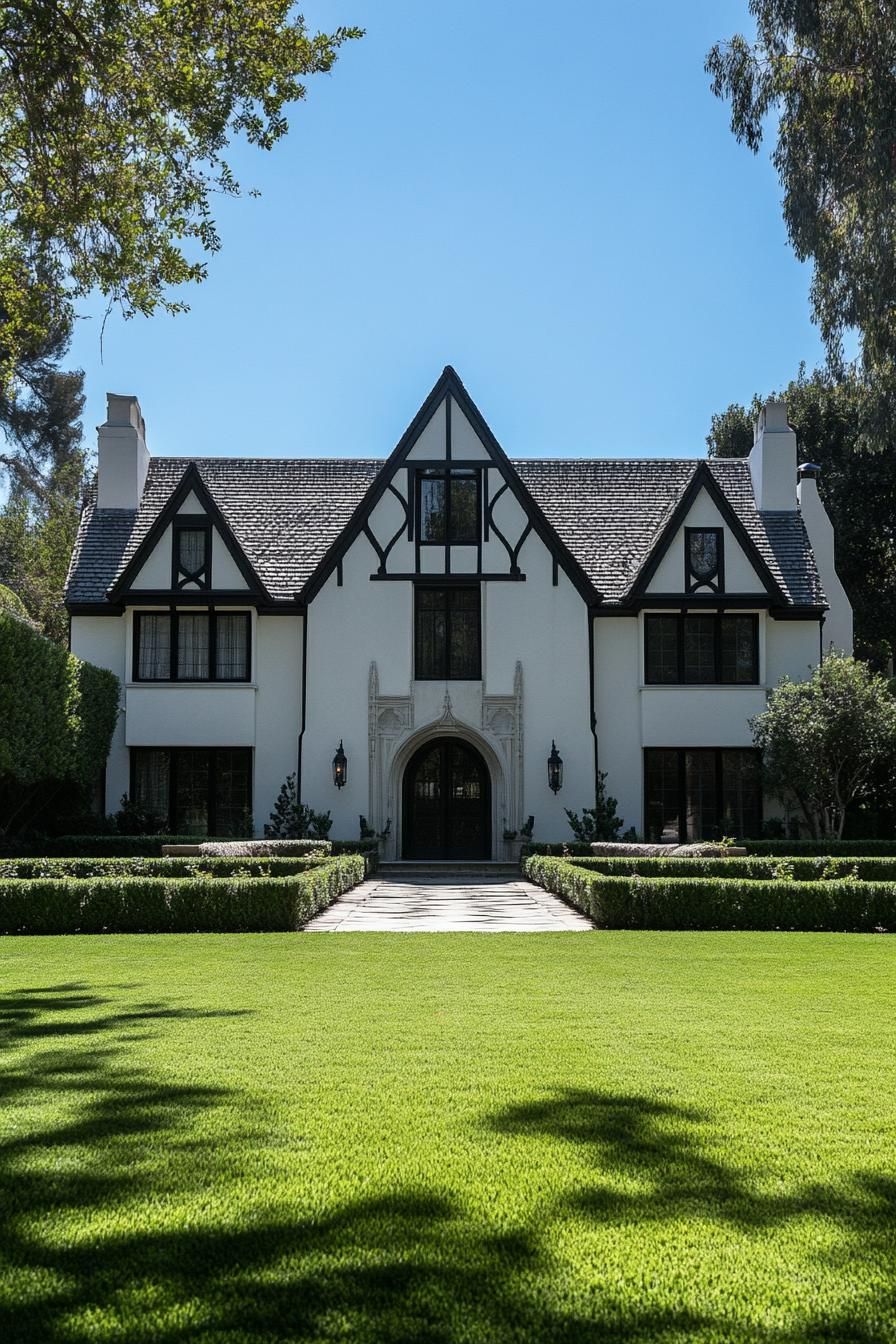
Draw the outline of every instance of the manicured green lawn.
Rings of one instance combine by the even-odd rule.
[[[369,1341],[373,1344],[643,1341],[891,1341],[896,1338],[896,941],[871,935],[606,933],[513,935],[212,935],[5,939],[0,944],[3,1043],[0,1122],[0,1339],[7,1341]]]

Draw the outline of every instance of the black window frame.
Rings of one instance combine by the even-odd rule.
[[[421,467],[415,471],[415,521],[416,535],[420,546],[478,546],[482,540],[483,522],[482,499],[482,472],[479,468],[466,466],[462,467],[446,464],[445,468]],[[476,492],[476,514],[475,535],[469,538],[457,539],[452,534],[451,476],[474,480]],[[441,479],[445,481],[446,501],[445,536],[441,539],[426,538],[423,534],[422,515],[422,496],[424,480]]]
[[[649,612],[644,615],[644,649],[643,672],[645,685],[654,686],[688,685],[693,686],[721,685],[726,686],[754,686],[759,684],[759,614],[754,612]],[[722,677],[722,626],[724,621],[751,620],[753,632],[753,655],[750,680],[726,679]],[[685,675],[685,623],[691,619],[703,621],[713,621],[714,663],[714,678],[710,681],[686,680]],[[675,680],[657,680],[650,677],[650,629],[657,620],[676,621],[677,643],[677,675]]]
[[[481,585],[477,583],[448,585],[436,582],[414,584],[414,679],[422,681],[482,681],[482,628]],[[452,599],[460,592],[476,594],[477,622],[477,657],[475,674],[456,675],[451,672],[451,615]],[[420,609],[420,595],[424,592],[440,592],[443,596],[443,611],[446,623],[446,636],[441,670],[423,673],[420,669],[420,637],[418,619]],[[431,607],[425,610],[432,611],[436,609]]]
[[[706,588],[715,593],[724,593],[724,527],[685,527],[685,592],[689,594]],[[715,534],[717,544],[717,568],[708,579],[694,574],[691,567],[691,537],[696,534]]]
[[[642,790],[644,835],[649,839],[648,810],[649,806],[648,787],[648,758],[651,752],[675,752],[677,756],[677,786],[678,844],[694,843],[695,839],[714,840],[721,839],[724,813],[724,782],[723,755],[735,752],[753,758],[757,784],[756,819],[757,836],[744,836],[735,838],[757,838],[762,829],[764,802],[761,769],[761,753],[757,748],[739,747],[691,747],[646,747],[642,749]],[[687,834],[687,797],[686,762],[687,754],[698,754],[714,757],[715,814],[718,819],[715,836],[692,837]]]
[[[166,821],[169,834],[179,834],[177,812],[177,783],[178,753],[186,751],[206,751],[209,757],[206,810],[207,814],[207,836],[217,835],[217,814],[219,802],[216,771],[218,753],[229,752],[245,753],[247,760],[248,801],[247,812],[253,816],[254,802],[254,749],[250,747],[219,746],[215,747],[130,747],[129,752],[130,800],[139,806],[136,789],[138,760],[140,752],[166,752],[168,756],[168,813]]]
[[[212,525],[206,515],[179,515],[173,520],[172,531],[172,591],[204,591],[211,588],[212,572]],[[184,573],[180,563],[180,540],[183,533],[192,531],[205,533],[205,563],[200,571],[195,574]],[[195,590],[187,587],[192,584],[197,585]]]
[[[172,684],[183,684],[201,685],[211,682],[222,684],[241,685],[252,681],[252,629],[251,610],[224,608],[220,609],[200,607],[187,609],[135,611],[134,615],[131,680],[143,684],[167,685]],[[205,615],[209,616],[209,676],[201,678],[178,676],[178,635],[179,617]],[[170,673],[168,678],[140,676],[140,636],[142,621],[145,616],[156,616],[167,615],[170,619]],[[244,616],[246,626],[246,675],[241,677],[219,676],[217,662],[217,617],[224,614]]]

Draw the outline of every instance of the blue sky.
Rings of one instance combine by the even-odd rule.
[[[780,189],[765,152],[756,159],[732,139],[724,106],[711,96],[702,62],[712,41],[745,29],[747,0],[687,0],[686,4],[505,0],[456,0],[448,7],[417,0],[318,0],[304,8],[309,25],[361,24],[368,36],[345,49],[332,74],[309,81],[307,101],[292,111],[290,135],[270,156],[241,147],[230,156],[244,185],[260,187],[261,199],[219,203],[223,251],[210,261],[208,281],[186,294],[193,311],[177,318],[108,319],[100,352],[101,305],[90,305],[77,330],[71,359],[87,371],[86,435],[104,418],[105,390],[138,393],[153,453],[337,456],[387,455],[446,362],[454,365],[508,453],[521,456],[700,456],[712,412],[783,384],[822,354],[808,308],[809,272],[793,259],[780,216]]]

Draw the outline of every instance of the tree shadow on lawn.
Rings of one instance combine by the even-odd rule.
[[[552,1224],[575,1209],[587,1218],[674,1218],[697,1203],[740,1225],[763,1228],[797,1213],[789,1204],[768,1203],[759,1216],[738,1175],[699,1152],[702,1117],[643,1098],[575,1092],[510,1108],[488,1120],[486,1126],[512,1138],[575,1143],[608,1170],[648,1179],[650,1190],[616,1210],[597,1184],[570,1203],[546,1206],[536,1228],[505,1234],[469,1214],[456,1199],[434,1189],[407,1188],[290,1215],[283,1206],[292,1191],[263,1191],[226,1217],[208,1212],[202,1197],[232,1183],[249,1149],[269,1146],[277,1121],[261,1107],[251,1111],[236,1089],[182,1086],[138,1068],[128,1048],[128,1033],[150,1034],[190,1018],[228,1016],[151,1002],[123,1010],[85,985],[29,988],[0,998],[0,1044],[19,1053],[0,1078],[5,1134],[0,1150],[0,1338],[13,1344],[76,1344],[99,1337],[135,1344],[183,1344],[187,1341],[350,1341],[354,1344],[522,1344],[608,1344],[613,1341],[755,1340],[756,1334],[734,1322],[615,1295],[610,1285],[562,1286],[545,1238]],[[762,1337],[777,1344],[883,1340],[846,1321],[820,1321],[795,1333],[768,1332]],[[869,1237],[876,1227],[868,1192],[853,1204],[818,1190],[804,1207],[833,1207],[852,1238]],[[29,1125],[29,1115],[49,1102],[59,1102],[48,1123]],[[74,1216],[74,1234],[54,1235],[54,1223]],[[141,1142],[152,1139],[161,1158],[145,1159]],[[157,1209],[167,1201],[181,1216],[160,1220]],[[196,1138],[204,1116],[216,1122],[200,1131],[214,1138]],[[367,1178],[376,1154],[363,1153]],[[881,1187],[875,1209],[893,1193]]]

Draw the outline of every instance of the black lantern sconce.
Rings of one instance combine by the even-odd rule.
[[[552,739],[552,749],[547,763],[549,788],[556,794],[561,789],[563,781],[563,761],[557,750],[556,744]]]
[[[340,790],[347,782],[347,758],[343,746],[342,740],[340,740],[339,746],[333,760],[333,778],[335,786]]]

